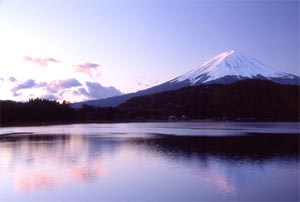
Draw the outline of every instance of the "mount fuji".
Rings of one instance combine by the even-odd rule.
[[[93,100],[75,103],[71,106],[78,108],[85,104],[96,106],[108,107],[109,106],[116,106],[124,102],[133,97],[140,96],[162,92],[172,90],[176,90],[184,87],[193,86],[215,84],[229,84],[240,80],[251,79],[269,80],[281,84],[296,85],[300,85],[300,77],[270,68],[256,60],[245,56],[238,51],[230,50],[222,53],[204,63],[193,70],[188,72],[169,81],[153,87],[133,93],[97,100]]]
[[[245,56],[239,52],[234,50],[230,50],[220,54],[191,71],[176,78],[170,81],[171,83],[186,82],[190,84],[190,86],[194,86],[202,84],[208,84],[217,83],[228,84],[234,82],[238,80],[247,79],[260,79],[271,80],[278,83],[285,84],[294,84],[299,85],[299,77],[294,75],[275,70],[269,67],[268,67],[256,60]]]

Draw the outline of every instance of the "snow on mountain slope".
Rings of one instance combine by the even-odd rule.
[[[170,82],[180,82],[188,80],[190,83],[190,85],[199,85],[199,83],[205,83],[222,78],[223,77],[234,76],[243,79],[247,78],[264,77],[267,79],[277,78],[292,79],[296,76],[275,70],[266,66],[255,59],[249,58],[243,55],[239,52],[234,50],[229,50],[221,54],[206,62],[199,67],[189,72],[178,77]]]

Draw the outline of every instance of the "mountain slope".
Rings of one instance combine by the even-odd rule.
[[[187,87],[182,89],[143,96],[133,98],[123,103],[117,107],[120,111],[129,112],[132,119],[143,120],[153,120],[166,119],[172,115],[181,118],[183,114],[185,117],[194,119],[211,118],[243,119],[264,120],[299,120],[299,90],[300,86],[278,84],[271,81],[264,80],[246,79],[227,85],[222,85],[218,84]]]
[[[246,57],[237,51],[231,50],[223,53],[204,63],[193,70],[174,79],[151,88],[133,93],[122,95],[99,100],[92,100],[73,104],[73,107],[79,107],[85,104],[96,106],[116,106],[133,97],[146,95],[161,92],[178,89],[189,86],[193,86],[213,84],[229,84],[239,80],[250,79],[270,80],[282,84],[300,85],[300,77],[294,75],[275,70],[266,66],[254,59]]]

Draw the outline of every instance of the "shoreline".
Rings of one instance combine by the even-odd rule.
[[[193,123],[200,122],[198,123],[213,122],[217,122],[222,123],[220,122],[229,123],[241,123],[239,122],[248,123],[254,123],[258,122],[271,123],[294,123],[298,122],[300,124],[299,120],[284,120],[264,119],[258,119],[252,120],[254,119],[248,120],[231,120],[211,119],[195,119],[193,120],[147,120],[143,121],[139,120],[123,121],[95,121],[97,120],[91,121],[80,121],[60,122],[46,122],[28,123],[24,123],[4,124],[4,125],[0,123],[0,128],[22,127],[45,126],[66,125],[83,124],[111,124],[132,123],[176,123],[189,122]]]

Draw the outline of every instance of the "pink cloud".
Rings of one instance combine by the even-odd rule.
[[[81,86],[81,83],[77,80],[73,78],[69,79],[61,80],[55,80],[49,83],[47,87],[49,90],[52,89],[64,89],[74,87]]]
[[[60,61],[56,59],[52,58],[36,58],[28,56],[24,56],[23,59],[23,61],[27,62],[31,62],[39,65],[40,66],[45,67],[49,67],[47,66],[51,63],[60,63]]]
[[[100,65],[95,63],[86,62],[86,63],[78,65],[73,65],[73,67],[76,72],[79,72],[89,75],[90,77],[95,76],[101,75],[100,74],[100,69],[99,71]]]

